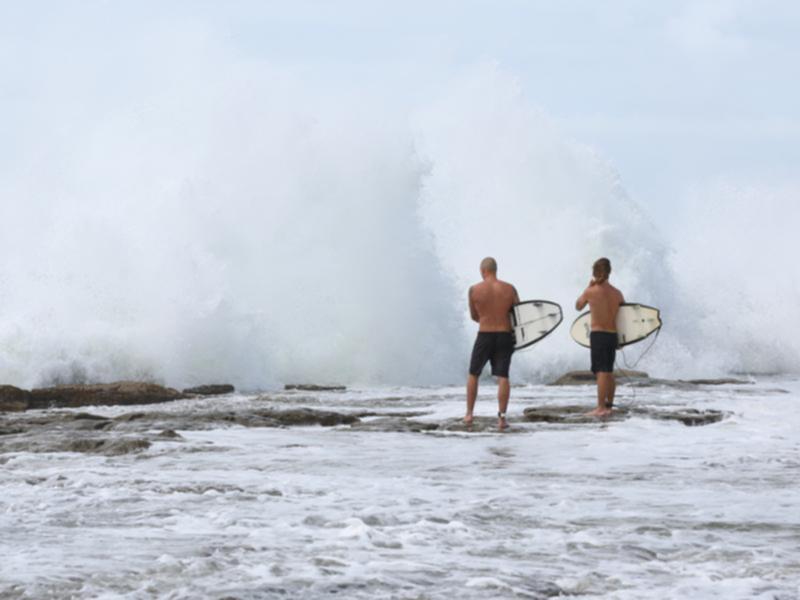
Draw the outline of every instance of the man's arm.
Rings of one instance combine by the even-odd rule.
[[[587,305],[588,301],[586,297],[586,293],[585,292],[576,300],[575,307],[576,311],[581,311]]]
[[[575,306],[575,310],[579,311],[583,310],[588,303],[589,302],[588,297],[589,288],[587,288],[576,301]]]
[[[520,298],[516,289],[513,285],[511,286],[514,293],[514,304],[516,304],[520,303]]]
[[[470,286],[468,294],[468,301],[470,313],[472,320],[476,322],[480,322],[480,318],[477,309],[474,302],[473,295],[473,288]]]
[[[583,293],[576,301],[575,306],[576,310],[580,311],[588,304],[589,300],[589,294],[590,290],[596,283],[593,277]]]

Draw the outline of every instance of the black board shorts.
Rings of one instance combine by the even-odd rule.
[[[487,362],[491,361],[491,371],[493,376],[508,378],[512,355],[515,343],[512,332],[479,332],[475,341],[470,362],[469,374],[479,376]]]
[[[618,341],[618,337],[617,333],[598,331],[592,331],[590,335],[591,359],[591,369],[593,373],[604,372],[613,372]]]

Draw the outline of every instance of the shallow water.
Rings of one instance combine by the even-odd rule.
[[[1,455],[0,544],[0,598],[95,597],[248,598],[541,598],[564,594],[577,598],[800,598],[800,436],[800,381],[786,377],[761,380],[746,386],[620,388],[620,405],[730,410],[730,416],[718,424],[696,427],[639,417],[617,422],[567,425],[521,422],[523,407],[593,403],[593,388],[531,386],[512,389],[510,433],[402,432],[362,431],[350,427],[230,428],[180,432],[184,441],[161,441],[141,453],[112,457],[72,453],[13,452]],[[461,388],[370,388],[337,393],[288,393],[271,396],[273,405],[325,407],[338,410],[423,411],[418,420],[441,421],[464,413]],[[201,401],[235,409],[265,401],[241,396]],[[483,386],[477,414],[494,415],[493,387]],[[103,407],[90,412],[116,416],[142,407]],[[157,410],[186,410],[181,402]]]

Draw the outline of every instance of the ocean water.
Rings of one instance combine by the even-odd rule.
[[[142,452],[118,456],[20,451],[3,453],[0,474],[0,598],[383,598],[410,599],[567,597],[593,599],[752,598],[789,600],[800,597],[800,438],[800,379],[785,377],[755,379],[743,385],[620,387],[618,405],[661,411],[692,409],[726,411],[725,420],[697,427],[641,416],[618,421],[577,424],[527,423],[520,417],[525,406],[594,405],[593,388],[526,385],[512,389],[510,432],[384,431],[346,426],[275,428],[213,427],[202,431],[180,430],[183,440],[158,442]],[[234,412],[255,406],[323,408],[338,411],[415,412],[415,421],[450,423],[464,414],[462,388],[378,386],[333,393],[278,393],[260,397],[238,396],[149,407],[96,407],[88,412],[109,416],[152,410],[180,413],[190,422],[192,413],[213,405]],[[496,412],[492,385],[483,387],[476,413],[490,418]]]

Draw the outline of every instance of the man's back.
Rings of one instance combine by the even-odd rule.
[[[616,319],[620,305],[624,302],[624,298],[621,292],[605,280],[604,282],[595,284],[586,289],[585,296],[590,306],[591,316],[591,331],[601,331],[616,332]]]
[[[512,331],[509,313],[513,305],[519,301],[516,290],[511,284],[493,278],[489,278],[470,287],[470,306],[473,319],[479,322],[479,332],[503,332]]]

